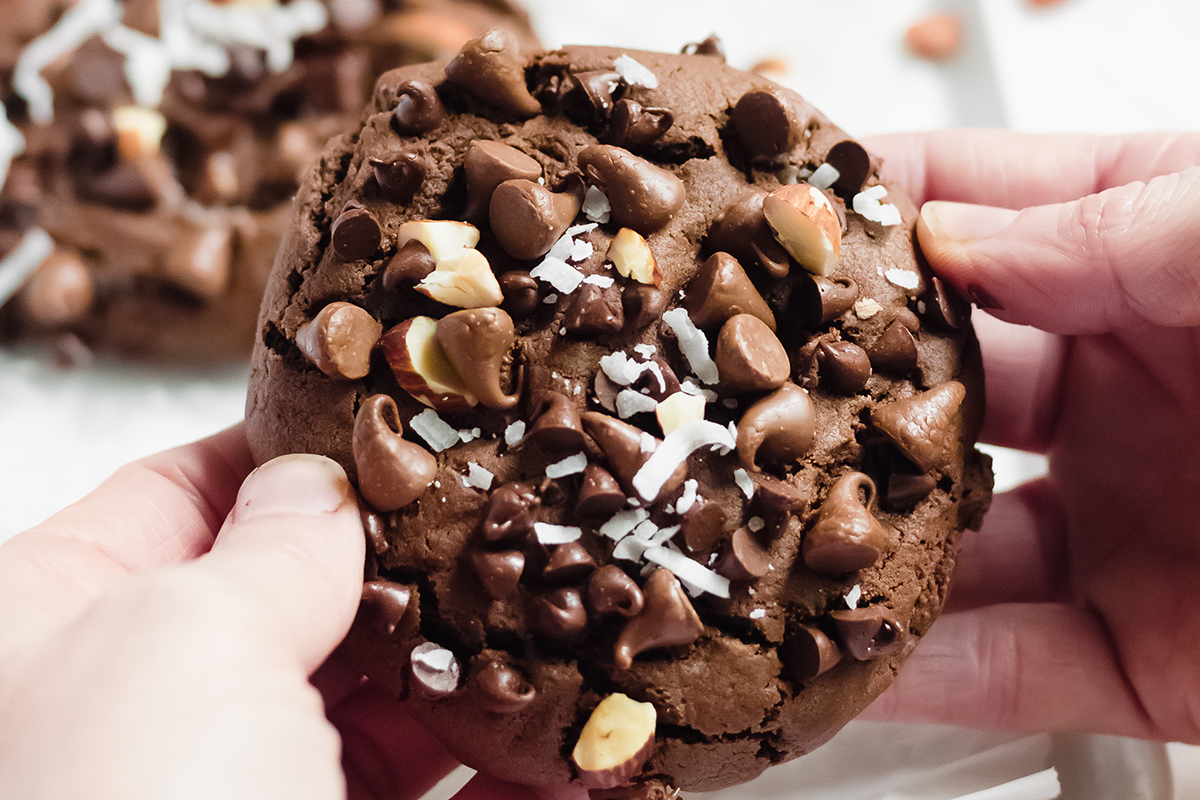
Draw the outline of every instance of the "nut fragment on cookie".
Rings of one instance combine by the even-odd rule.
[[[657,716],[654,705],[633,700],[623,693],[614,693],[604,698],[593,711],[581,732],[572,753],[573,760],[579,769],[581,780],[591,788],[610,788],[624,784],[639,773],[654,747]]]
[[[841,254],[841,223],[829,199],[820,190],[806,184],[789,184],[768,194],[763,201],[763,211],[777,239],[800,265],[814,275],[825,276],[831,274]]]
[[[397,235],[397,249],[414,240],[424,245],[434,260],[435,268],[416,285],[416,290],[440,302],[461,308],[474,308],[500,305],[504,298],[498,282],[485,256],[474,248],[479,240],[479,230],[469,223],[447,220],[413,220],[400,225]]]

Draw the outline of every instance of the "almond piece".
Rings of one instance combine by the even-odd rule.
[[[636,701],[621,693],[615,693],[604,698],[596,707],[581,731],[571,757],[579,768],[581,781],[590,788],[606,789],[625,784],[640,772],[653,748],[655,738],[656,712],[653,705]]]
[[[414,240],[424,245],[434,260],[435,269],[415,286],[416,290],[440,302],[460,308],[497,307],[504,299],[498,282],[485,256],[473,247],[479,242],[479,230],[467,223],[442,220],[414,220],[402,224],[397,233],[397,249]]]
[[[827,276],[832,272],[840,256],[841,224],[834,206],[821,191],[807,184],[799,183],[786,185],[768,194],[763,203],[764,214],[777,239],[800,265],[814,275]]]
[[[420,402],[439,411],[462,412],[476,405],[479,401],[467,388],[462,378],[454,368],[436,336],[437,321],[431,317],[419,316],[406,321],[386,331],[380,339],[379,343],[399,385]]]
[[[640,234],[629,228],[621,228],[610,243],[607,256],[619,273],[625,277],[631,277],[642,284],[660,286],[662,279],[662,274],[645,238]]]

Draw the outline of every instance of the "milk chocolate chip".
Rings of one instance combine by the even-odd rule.
[[[576,541],[555,546],[543,571],[542,577],[546,582],[555,584],[572,583],[580,582],[596,569],[596,565],[594,560],[580,542]]]
[[[660,139],[673,124],[674,120],[673,114],[669,110],[660,108],[645,108],[631,98],[623,98],[614,105],[609,121],[609,126],[604,139],[607,143],[633,151],[640,149]]]
[[[70,325],[82,319],[92,307],[95,297],[95,289],[89,269],[77,255],[63,250],[56,250],[42,262],[27,280],[19,296],[22,315],[32,325],[44,328],[52,328]]]
[[[583,200],[582,193],[569,191],[553,192],[545,186],[524,178],[516,178],[505,181],[495,188],[491,196],[489,214],[491,228],[499,243],[510,256],[524,261],[543,257],[563,235],[581,209]]]
[[[583,517],[595,519],[607,519],[627,505],[625,495],[613,475],[597,464],[589,463],[585,469],[575,507],[575,513]]]
[[[624,310],[621,296],[615,287],[603,288],[597,285],[584,283],[572,295],[563,318],[563,327],[572,335],[587,336],[617,333],[624,327]]]
[[[611,207],[611,222],[617,226],[626,227],[646,236],[666,225],[683,206],[686,194],[682,180],[670,172],[634,155],[625,148],[598,144],[586,147],[578,154],[578,163],[588,183],[600,189],[606,196]]]
[[[907,636],[906,625],[889,610],[876,606],[863,608],[839,610],[830,613],[843,647],[855,660],[864,661],[891,656],[901,651],[905,647]]]
[[[639,330],[659,319],[666,308],[668,295],[657,287],[630,280],[622,290],[622,305],[625,324],[630,330]]]
[[[540,506],[541,502],[535,491],[529,486],[521,483],[507,483],[494,490],[485,504],[481,526],[484,537],[487,541],[491,542],[524,536],[532,531],[534,522],[533,513]]]
[[[385,268],[381,280],[385,291],[395,291],[403,286],[414,286],[425,278],[436,269],[436,262],[427,247],[414,238],[401,246]]]
[[[231,280],[234,246],[233,226],[221,224],[210,224],[191,228],[181,235],[169,250],[163,264],[164,277],[198,298],[215,301],[227,291]]]
[[[504,298],[501,307],[516,319],[523,319],[529,316],[540,304],[541,300],[538,282],[525,270],[512,270],[503,273],[497,278]]]
[[[457,690],[460,674],[460,666],[452,652],[432,642],[424,642],[413,649],[410,656],[410,675],[412,688],[421,695],[433,699],[449,696]]]
[[[342,301],[336,301],[326,306],[310,321],[301,325],[296,332],[295,341],[298,348],[317,368],[330,377],[351,380],[363,378],[369,373],[371,354],[382,333],[382,325],[361,307]]]
[[[706,553],[714,547],[726,529],[726,513],[718,503],[698,499],[682,516],[680,533],[687,550],[693,554]]]
[[[580,451],[584,444],[584,435],[578,409],[573,401],[561,392],[547,391],[539,399],[534,422],[526,435],[526,440],[548,449]]]
[[[508,395],[501,386],[501,371],[515,341],[515,330],[511,317],[498,307],[468,308],[454,312],[437,321],[435,335],[456,371],[469,391],[487,407],[505,410],[513,408],[519,400],[519,391]]]
[[[763,204],[768,192],[760,187],[751,187],[722,210],[713,221],[708,231],[704,247],[707,252],[723,251],[733,255],[742,266],[756,264],[774,278],[786,277],[790,270],[790,256],[776,238],[764,214]]]
[[[841,661],[842,655],[837,645],[818,628],[802,624],[796,624],[788,628],[780,652],[781,657],[787,669],[795,679],[802,681],[812,680],[827,671]]]
[[[716,252],[707,259],[687,286],[684,304],[693,322],[700,328],[716,327],[737,314],[749,314],[759,319],[775,332],[776,326],[774,315],[735,257],[725,252]]]
[[[899,321],[893,321],[885,328],[883,333],[866,351],[873,367],[878,370],[900,375],[907,375],[916,368],[918,361],[918,352],[917,343],[912,331]]]
[[[641,612],[627,622],[617,641],[614,656],[616,667],[629,670],[634,656],[646,650],[658,647],[690,644],[703,633],[704,626],[677,579],[669,570],[659,567],[654,570],[646,580],[643,589],[645,603]]]
[[[434,87],[425,81],[411,80],[400,84],[396,90],[396,104],[391,117],[391,123],[394,129],[402,135],[419,135],[434,129],[446,119],[446,111]]]
[[[760,392],[778,388],[788,380],[791,367],[785,350],[769,326],[753,314],[742,313],[729,318],[722,327],[717,338],[714,358],[720,378],[720,389],[730,393]]]
[[[817,521],[805,537],[802,550],[806,565],[814,571],[826,574],[844,574],[868,568],[876,564],[888,543],[887,533],[872,512],[876,503],[876,488],[874,482],[863,473],[851,472],[839,478],[830,490],[818,513]]]
[[[809,371],[815,385],[846,395],[857,393],[863,389],[871,375],[871,362],[865,351],[854,343],[823,336],[813,341],[810,352],[802,352],[802,359],[809,361],[810,367]]]
[[[877,407],[871,413],[870,418],[873,426],[895,444],[899,450],[921,470],[927,472],[941,468],[952,456],[956,447],[960,446],[963,427],[960,407],[965,397],[965,387],[957,381],[948,381],[919,394]]]
[[[536,689],[515,669],[498,661],[492,660],[485,663],[471,679],[471,690],[479,705],[491,712],[506,714],[518,712],[530,704],[536,695]]]
[[[743,527],[734,531],[714,569],[721,575],[735,582],[743,582],[752,581],[763,577],[771,570],[769,554],[754,538],[748,528]]]
[[[438,468],[437,459],[421,446],[403,438],[399,412],[394,400],[389,395],[375,394],[364,399],[355,417],[352,438],[352,450],[357,472],[358,488],[364,499],[377,510],[387,512],[406,506],[423,493],[435,476]]]
[[[515,179],[535,181],[542,175],[541,165],[529,155],[513,147],[500,142],[488,140],[475,140],[470,146],[464,159],[464,168],[468,199],[464,215],[468,220],[481,221],[487,216],[495,189],[504,182]]]
[[[465,44],[458,54],[445,69],[447,79],[471,94],[477,99],[500,110],[522,118],[537,115],[541,110],[540,104],[526,88],[524,73],[525,61],[521,56],[516,38],[508,31],[496,27]]]
[[[799,458],[807,452],[814,439],[816,411],[808,392],[792,383],[784,383],[780,388],[757,401],[747,409],[737,426],[737,451],[742,465],[748,470],[759,471],[758,461],[773,464],[787,464]]]

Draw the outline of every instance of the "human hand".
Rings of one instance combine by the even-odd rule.
[[[458,764],[391,700],[329,656],[353,619],[361,590],[364,537],[354,495],[339,465],[316,456],[289,456],[255,470],[241,425],[210,438],[124,467],[90,496],[0,547],[0,795],[28,800],[69,797],[122,800],[313,798],[417,798]],[[459,799],[536,797],[531,791],[476,775],[460,792]]]
[[[866,713],[875,719],[911,719],[1026,730],[1078,730],[1200,742],[1200,537],[1200,167],[1200,134],[1151,134],[1117,137],[1040,136],[992,131],[946,131],[881,137],[867,145],[884,158],[884,173],[924,204],[918,230],[920,244],[933,270],[990,313],[974,316],[983,351],[988,403],[984,441],[1048,455],[1048,476],[997,496],[980,532],[965,535],[949,608],[914,652],[895,684]]]

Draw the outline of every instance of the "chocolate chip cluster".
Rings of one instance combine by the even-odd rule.
[[[789,91],[727,67],[712,52],[675,56],[583,47],[526,58],[509,36],[494,30],[470,42],[448,64],[388,73],[360,129],[332,148],[297,207],[302,230],[280,259],[264,321],[248,413],[261,456],[287,448],[320,450],[346,462],[363,497],[373,550],[359,619],[350,638],[368,674],[404,698],[437,729],[479,729],[480,741],[454,743],[468,763],[526,782],[580,781],[596,790],[724,786],[820,742],[877,692],[940,607],[958,530],[975,522],[987,496],[986,469],[972,448],[979,387],[966,306],[918,265],[911,246],[912,207],[882,184],[869,154]],[[706,675],[739,674],[726,708],[706,710]]]

